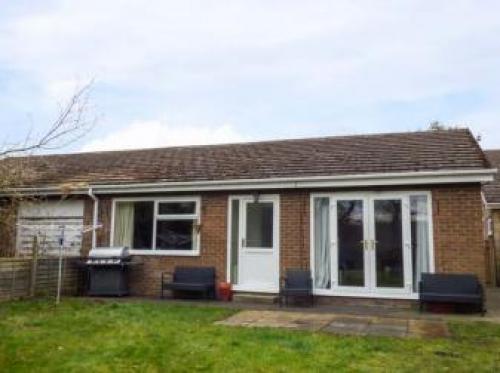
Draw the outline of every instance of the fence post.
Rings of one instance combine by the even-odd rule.
[[[57,306],[60,302],[61,293],[62,281],[62,276],[63,254],[64,237],[65,231],[65,225],[61,226],[61,234],[59,240],[59,251],[58,270],[57,289],[56,300],[56,304]]]
[[[30,290],[29,293],[30,297],[34,297],[35,296],[36,284],[37,272],[38,250],[38,246],[37,237],[36,234],[33,238],[32,251],[31,272],[30,286]]]
[[[14,298],[15,290],[15,279],[16,281],[15,265],[13,259],[11,262],[11,270],[12,274],[11,281],[11,288],[10,299],[12,299]]]

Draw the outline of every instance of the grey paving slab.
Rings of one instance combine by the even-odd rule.
[[[217,325],[249,327],[259,327],[282,328],[300,330],[320,331],[326,333],[346,335],[359,335],[398,337],[428,337],[433,338],[450,336],[446,321],[431,320],[408,319],[374,316],[360,316],[304,312],[270,311],[246,310],[238,313],[224,320],[217,322]]]
[[[377,336],[400,337],[404,337],[408,336],[408,326],[394,325],[379,323],[381,324],[372,324],[368,326],[367,333],[369,335]]]
[[[323,314],[312,314],[302,314],[295,319],[293,321],[297,329],[304,330],[308,330],[317,331],[323,328],[329,324],[333,319],[331,315]]]
[[[372,320],[372,325],[376,326],[380,325],[381,326],[389,326],[397,328],[397,327],[408,328],[408,319],[401,319],[385,317],[378,317],[373,319]]]
[[[322,329],[321,331],[324,332],[336,334],[359,335],[366,335],[369,327],[369,323],[341,323],[333,322]]]
[[[333,317],[333,322],[338,323],[368,323],[372,322],[374,318],[370,317],[360,316],[350,316],[340,315],[336,315],[334,316]]]

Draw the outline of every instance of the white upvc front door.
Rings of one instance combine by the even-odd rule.
[[[260,195],[258,196],[235,196],[230,198],[230,225],[234,228],[230,231],[228,248],[229,264],[228,268],[229,278],[232,282],[235,290],[255,292],[274,292],[279,291],[279,195]],[[236,246],[231,248],[231,244]]]
[[[329,198],[330,233],[331,281],[329,289],[321,289],[317,292],[321,294],[362,296],[371,295],[392,296],[406,296],[412,292],[410,217],[408,196],[404,194],[392,193],[374,193],[366,192],[323,195],[322,198]]]

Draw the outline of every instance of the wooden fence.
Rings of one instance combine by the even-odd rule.
[[[33,296],[56,296],[57,291],[58,273],[58,257],[36,257],[34,258],[0,258],[0,300],[18,299]],[[63,259],[62,274],[62,282],[61,293],[64,295],[77,295],[80,290],[82,282],[81,273],[78,263],[79,258],[73,257],[67,257]]]

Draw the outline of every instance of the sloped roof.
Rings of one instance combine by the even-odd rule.
[[[24,186],[40,186],[76,183],[109,184],[149,182],[228,180],[347,175],[361,174],[466,169],[483,169],[490,166],[470,131],[466,129],[449,130],[315,138],[218,145],[177,147],[151,149],[36,156],[16,159],[23,162],[25,171]]]
[[[493,182],[485,184],[483,188],[484,193],[487,203],[500,203],[500,173],[497,173]],[[484,152],[490,163],[492,167],[496,168],[500,170],[500,149],[496,150],[485,150]]]

